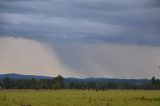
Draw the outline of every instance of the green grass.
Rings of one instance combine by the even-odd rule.
[[[135,90],[137,91],[131,90],[108,90],[104,91],[86,90],[37,90],[39,91],[33,90],[20,90],[22,91],[16,90],[0,90],[0,106],[21,106],[24,104],[29,104],[32,106],[160,106],[160,91],[142,90]]]

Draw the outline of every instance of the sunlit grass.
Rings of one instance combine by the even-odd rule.
[[[0,106],[21,106],[25,105],[29,106],[160,106],[160,91],[142,90],[108,90],[104,91],[86,90],[1,90],[0,93]]]

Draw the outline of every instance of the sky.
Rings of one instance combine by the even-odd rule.
[[[0,0],[0,74],[9,73],[30,74],[39,75],[56,76],[60,74],[65,77],[80,77],[78,78],[95,77],[120,78],[150,78],[153,76],[160,77],[160,29],[160,0]]]

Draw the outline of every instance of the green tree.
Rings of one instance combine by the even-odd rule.
[[[156,83],[156,79],[154,75],[151,80],[151,83],[154,84]]]
[[[56,89],[63,89],[64,87],[64,78],[60,75],[59,75],[53,79],[53,88]]]
[[[3,79],[3,88],[8,89],[14,88],[15,80],[13,79],[9,79],[11,78],[7,77]]]

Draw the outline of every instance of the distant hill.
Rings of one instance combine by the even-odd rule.
[[[12,79],[33,79],[31,78],[40,79],[49,79],[53,77],[44,76],[30,75],[25,75],[13,73],[8,73],[10,74],[0,74],[0,79],[4,79],[4,78],[8,77]]]
[[[65,78],[64,81],[67,82],[75,82],[79,83],[88,82],[94,82],[98,83],[96,82],[101,83],[107,82],[120,83],[124,83],[128,82],[126,83],[138,84],[147,83],[151,81],[147,79],[124,79],[108,78],[86,78],[82,79],[78,78]],[[14,79],[33,79],[31,78],[40,79],[52,79],[53,77],[44,76],[30,75],[23,75],[14,73],[10,73],[8,74],[0,74],[0,80],[1,80],[7,77]]]

